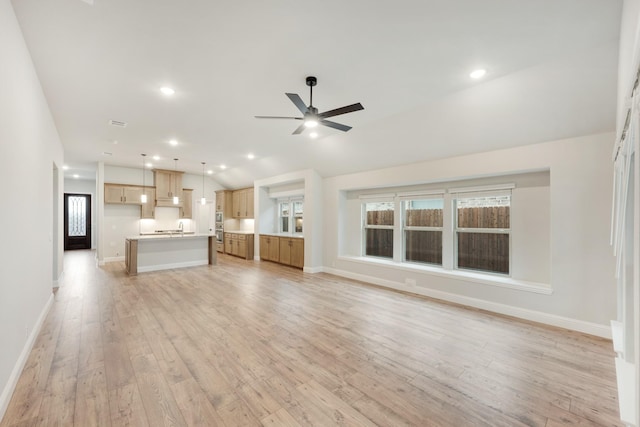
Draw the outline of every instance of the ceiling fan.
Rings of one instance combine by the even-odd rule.
[[[312,128],[321,125],[344,131],[349,131],[352,127],[331,121],[325,119],[356,111],[365,109],[360,103],[353,104],[321,113],[312,105],[313,99],[313,88],[317,83],[317,78],[309,75],[306,79],[306,85],[310,87],[310,103],[307,107],[298,94],[286,93],[286,95],[296,106],[303,114],[303,117],[258,116],[255,118],[278,119],[288,119],[301,120],[304,122],[291,134],[296,135],[301,133],[307,128]]]

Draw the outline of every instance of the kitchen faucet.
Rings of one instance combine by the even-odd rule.
[[[182,221],[179,221],[178,227],[180,231],[183,235],[184,232],[184,228],[183,223]]]

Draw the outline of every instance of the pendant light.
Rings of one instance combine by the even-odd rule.
[[[204,174],[205,162],[201,162],[202,164],[202,192],[201,205],[205,205],[206,203],[206,199],[204,194],[205,192],[204,179],[205,175]]]
[[[143,177],[143,191],[141,195],[140,200],[142,204],[146,204],[147,202],[146,186],[145,175],[145,160],[146,154],[141,154],[143,160],[142,163],[143,167],[142,171]]]
[[[178,205],[179,203],[179,197],[176,195],[174,195],[173,198],[173,203],[174,205]],[[177,173],[177,163],[178,159],[176,158],[174,158],[175,166],[175,170]]]

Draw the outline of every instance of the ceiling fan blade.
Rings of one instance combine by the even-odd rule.
[[[298,94],[288,93],[286,93],[286,95],[296,106],[304,115],[308,110],[306,105],[303,101]]]
[[[352,127],[338,123],[326,120],[321,120],[320,119],[319,124],[346,132],[353,128]]]
[[[351,105],[324,112],[317,115],[321,118],[326,118],[348,113],[356,111],[363,110],[364,108],[361,103],[357,103]]]
[[[306,128],[305,124],[303,123],[291,134],[293,135],[297,135],[302,133]]]
[[[301,117],[291,117],[273,116],[254,116],[255,118],[266,119],[288,119],[303,120],[303,118]]]

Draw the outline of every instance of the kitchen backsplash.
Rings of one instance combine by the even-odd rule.
[[[155,207],[155,219],[140,219],[140,233],[149,233],[158,230],[178,230],[180,222],[182,222],[184,231],[187,232],[195,231],[194,221],[190,219],[180,219],[179,214],[180,210],[172,207]]]

